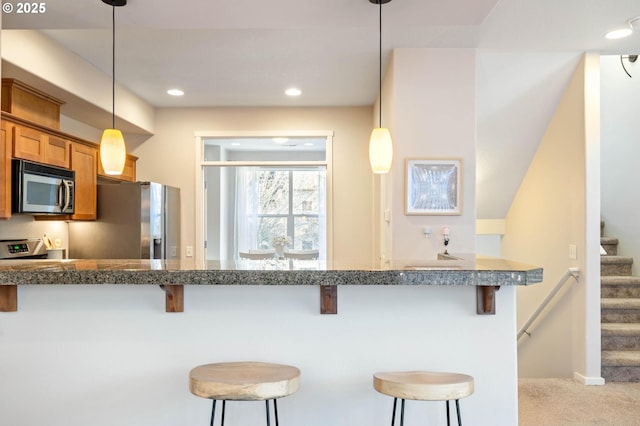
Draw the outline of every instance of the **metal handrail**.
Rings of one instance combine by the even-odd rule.
[[[567,271],[530,317],[520,329],[517,335],[518,341],[522,335],[526,334],[531,337],[531,334],[527,331],[530,325],[534,322],[549,303],[567,281],[571,277],[578,281],[580,269],[576,267],[570,267]]]

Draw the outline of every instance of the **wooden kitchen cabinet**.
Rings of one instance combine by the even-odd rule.
[[[72,220],[95,220],[97,217],[97,183],[98,149],[95,147],[86,145],[79,143],[71,143],[71,169],[75,171],[75,212],[71,217]]]
[[[17,125],[13,127],[13,157],[38,162],[44,162],[45,152],[45,141],[48,137],[41,132],[21,126]]]
[[[51,165],[68,168],[70,167],[71,151],[71,144],[68,140],[52,135],[48,135],[48,139],[45,145],[45,163]]]
[[[13,127],[13,157],[65,168],[70,168],[70,145],[69,141],[54,135],[50,135],[41,131],[23,126],[17,125]]]
[[[65,102],[55,98],[50,95],[17,80],[6,78],[2,78],[1,86],[1,99],[0,106],[2,110],[13,115],[49,128],[58,130],[60,127],[60,108]]]
[[[0,175],[1,179],[0,186],[0,219],[7,219],[11,217],[11,168],[12,146],[11,139],[12,129],[13,125],[3,120],[0,123]]]

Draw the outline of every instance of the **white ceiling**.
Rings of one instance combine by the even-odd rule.
[[[130,0],[126,7],[116,9],[118,82],[156,107],[267,106],[349,106],[372,105],[377,94],[378,62],[378,7],[367,0],[206,0],[173,1],[161,0]],[[640,52],[640,31],[627,39],[612,41],[602,38],[607,31],[640,14],[639,0],[395,0],[383,6],[383,47],[385,60],[393,47],[478,47],[478,218],[503,218],[582,51],[618,54]],[[2,29],[37,29],[111,75],[111,7],[98,0],[47,0],[45,14],[2,13]],[[297,86],[304,92],[299,98],[287,98],[283,93],[288,86]],[[179,99],[168,96],[164,91],[177,86],[187,93]]]
[[[129,5],[116,9],[117,43],[117,80],[154,106],[313,106],[372,105],[377,91],[378,7],[367,0],[198,0],[180,1],[154,0],[129,0]],[[640,13],[639,0],[395,0],[383,6],[383,44],[386,57],[392,47],[474,47],[492,49],[623,52],[638,46],[639,37],[615,42],[604,40],[602,34]],[[44,14],[3,13],[2,20],[3,29],[39,29],[111,75],[111,7],[98,0],[47,0]],[[303,90],[303,95],[293,100],[284,96],[283,91],[292,84]],[[181,87],[187,94],[181,98],[170,98],[165,92],[169,87]]]

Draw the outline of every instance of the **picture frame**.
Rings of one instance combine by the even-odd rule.
[[[452,159],[406,159],[405,164],[405,215],[462,215],[462,174],[463,160],[459,158]]]

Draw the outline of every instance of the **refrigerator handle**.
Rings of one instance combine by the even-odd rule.
[[[154,238],[153,241],[153,258],[156,259],[162,259],[162,238]]]

